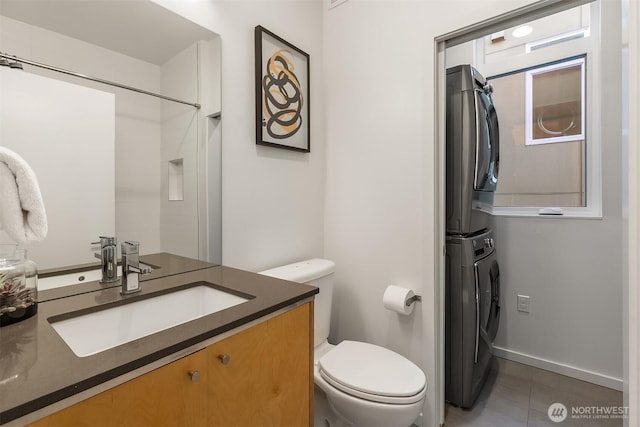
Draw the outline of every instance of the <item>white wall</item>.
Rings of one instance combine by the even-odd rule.
[[[324,132],[324,78],[322,40],[322,11],[320,1],[211,1],[187,2],[176,0],[155,0],[156,2],[221,35],[222,59],[222,154],[223,264],[256,271],[306,258],[323,256],[325,151]],[[254,82],[254,29],[255,25],[261,25],[310,54],[311,77],[310,100],[311,122],[311,153],[305,154],[255,144]]]
[[[625,328],[625,338],[624,342],[625,352],[624,369],[625,367],[624,404],[629,406],[629,419],[624,422],[624,426],[634,426],[640,423],[640,354],[640,318],[637,314],[640,310],[640,296],[638,285],[640,278],[639,248],[640,236],[640,192],[640,151],[637,143],[629,143],[626,147],[628,151],[625,164],[625,171],[628,175],[628,188],[625,184],[625,208],[623,212],[625,228],[628,233],[627,245],[628,252],[625,258],[628,273],[625,277],[625,287],[624,298],[627,303],[624,310]],[[628,45],[627,55],[628,67],[626,71],[628,96],[629,101],[626,121],[628,134],[625,140],[629,142],[640,140],[640,85],[635,77],[640,73],[640,5],[634,1],[623,0],[623,5],[627,19],[623,21],[623,36]]]
[[[96,248],[89,243],[98,240],[98,235],[113,234],[116,229],[120,240],[138,238],[142,244],[141,250],[145,253],[159,252],[160,248],[160,205],[159,201],[160,185],[160,151],[158,142],[160,138],[160,103],[157,99],[104,85],[44,70],[30,66],[25,66],[26,72],[42,75],[115,94],[116,123],[115,168],[116,211],[115,224],[108,229],[96,229],[94,237],[83,244],[84,257],[72,263],[76,264],[95,261],[93,254]],[[60,34],[0,16],[0,38],[3,52],[39,62],[156,92],[160,90],[160,67]],[[73,167],[73,163],[81,161],[92,164],[105,160],[93,155],[70,156],[67,167]],[[52,239],[56,234],[52,234],[48,239]],[[43,265],[51,264],[45,261]]]
[[[200,112],[200,129],[201,171],[207,171],[199,174],[199,191],[201,196],[199,200],[206,203],[200,203],[199,210],[200,234],[205,236],[200,242],[200,258],[218,264],[222,263],[222,196],[221,173],[222,163],[221,156],[222,140],[220,118],[222,105],[221,100],[221,40],[219,36],[210,41],[199,41],[200,64],[199,77],[201,89],[200,91],[202,108]]]
[[[198,174],[197,167],[197,129],[198,111],[193,107],[166,101],[162,101],[162,112],[161,189],[160,199],[161,207],[161,220],[160,225],[161,247],[163,251],[198,259],[198,236],[197,197]],[[193,44],[175,56],[162,66],[162,93],[175,98],[195,102],[198,98],[197,44]],[[169,174],[168,161],[183,159],[183,200],[169,200],[168,182]]]
[[[206,116],[210,116],[219,114],[222,108],[221,101],[221,57],[222,53],[221,48],[221,40],[219,36],[209,41],[199,41],[199,49],[201,69],[199,75],[201,90],[201,99],[202,109],[201,113]]]
[[[502,300],[502,322],[494,345],[504,350],[501,355],[622,390],[623,366],[623,336],[622,319],[623,296],[622,157],[621,136],[621,43],[619,2],[606,2],[602,3],[601,99],[590,99],[603,105],[601,118],[595,118],[606,125],[601,126],[602,203],[603,209],[602,220],[587,220],[544,218],[495,218],[495,236],[501,270]],[[518,294],[530,295],[531,299],[531,311],[528,315],[516,311],[516,299]]]
[[[361,1],[351,0],[325,13],[325,48],[327,100],[327,127],[326,256],[337,263],[337,284],[333,319],[338,321],[332,332],[333,340],[352,338],[385,345],[409,357],[425,370],[429,386],[425,410],[424,426],[436,426],[439,420],[439,409],[436,400],[436,333],[435,268],[442,251],[435,248],[436,214],[434,109],[435,65],[434,37],[525,5],[532,1]],[[381,300],[385,287],[392,283],[409,287],[426,297],[411,318],[402,318],[383,310]]]

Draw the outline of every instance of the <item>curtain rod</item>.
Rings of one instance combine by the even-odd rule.
[[[196,109],[200,109],[201,105],[197,103],[193,103],[166,96],[130,86],[79,73],[56,67],[51,66],[0,52],[0,58],[4,58],[18,62],[69,75],[89,80],[103,84],[109,85],[132,91],[183,104],[195,107]]]

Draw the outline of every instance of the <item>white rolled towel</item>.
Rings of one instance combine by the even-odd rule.
[[[46,213],[42,197],[35,174],[25,160],[16,153],[0,145],[0,223],[5,232],[17,243],[24,244],[40,241],[46,237],[48,229]]]

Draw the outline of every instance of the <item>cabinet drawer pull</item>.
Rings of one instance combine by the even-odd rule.
[[[200,372],[196,370],[197,371],[189,371],[188,374],[192,382],[197,382],[200,380],[200,376],[201,376]]]
[[[223,365],[224,365],[228,364],[230,360],[230,356],[225,354],[220,354],[218,357],[218,358]]]

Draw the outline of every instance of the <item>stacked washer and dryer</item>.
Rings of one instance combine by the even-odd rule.
[[[470,409],[479,394],[486,380],[492,356],[493,344],[498,328],[500,311],[500,277],[491,226],[491,211],[497,183],[499,158],[499,134],[497,117],[491,96],[492,88],[478,71],[470,65],[461,65],[447,70],[446,86],[446,220],[445,359],[445,398],[450,404]]]

